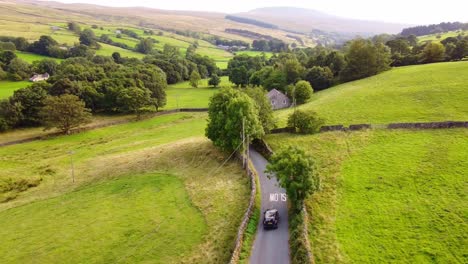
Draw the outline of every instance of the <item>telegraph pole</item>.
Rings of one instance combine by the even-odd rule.
[[[243,117],[242,120],[242,145],[243,147],[242,152],[242,156],[243,164],[244,168],[246,168],[246,164],[245,155],[244,155],[246,150],[245,137],[245,117]]]

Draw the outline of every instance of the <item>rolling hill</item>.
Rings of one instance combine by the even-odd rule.
[[[442,121],[451,120],[468,120],[467,91],[468,75],[459,73],[468,71],[468,62],[449,62],[394,68],[388,71],[369,78],[343,84],[315,93],[309,103],[299,106],[298,109],[316,111],[321,117],[325,118],[327,124],[357,124],[361,123],[382,124],[394,122]],[[285,125],[288,116],[294,109],[288,109],[276,113],[281,125]]]
[[[287,7],[270,7],[266,8],[255,9],[251,11],[237,14],[235,16],[248,18],[270,23],[277,26],[282,29],[307,33],[317,30],[332,32],[338,32],[343,34],[352,36],[358,34],[367,35],[383,33],[389,33],[394,34],[398,33],[407,26],[403,24],[389,23],[374,21],[359,20],[334,16],[314,10],[301,8]]]

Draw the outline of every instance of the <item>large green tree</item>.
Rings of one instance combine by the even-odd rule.
[[[422,58],[425,63],[439,62],[444,60],[445,58],[445,48],[441,43],[435,42],[429,42],[425,47],[422,54]]]
[[[311,97],[314,91],[312,87],[308,81],[300,81],[295,84],[297,85],[292,85],[288,86],[288,90],[287,92],[290,98],[296,101],[297,104],[302,104],[307,102]]]
[[[144,108],[151,107],[153,104],[151,96],[151,91],[145,88],[130,87],[130,88],[121,89],[118,97],[118,101],[122,110],[125,112],[134,112],[139,120],[144,109]]]
[[[190,85],[194,88],[198,88],[199,84],[201,80],[201,77],[197,70],[196,70],[192,71],[192,72],[190,76],[190,81],[189,79]]]
[[[274,173],[278,179],[279,185],[285,189],[293,209],[295,213],[299,213],[302,209],[304,201],[308,196],[312,194],[320,188],[320,178],[316,172],[314,159],[310,155],[306,154],[304,150],[296,146],[289,146],[272,155],[270,162],[267,166],[267,172],[272,174]]]
[[[150,38],[144,38],[146,39],[141,39],[139,43],[135,46],[136,51],[140,52],[144,54],[149,54],[153,50],[154,44],[154,40]]]
[[[391,58],[390,49],[381,43],[374,44],[369,40],[357,39],[350,42],[347,47],[345,56],[347,64],[341,73],[341,78],[345,81],[349,81],[368,77],[377,74],[390,68]]]
[[[80,44],[95,48],[99,48],[100,46],[97,42],[97,38],[95,35],[93,30],[89,29],[85,29],[80,33],[79,38]]]
[[[266,90],[262,87],[250,87],[245,90],[246,94],[256,103],[259,108],[259,119],[266,134],[275,127],[275,121],[272,106],[270,100],[268,99]]]
[[[85,103],[76,96],[74,95],[66,94],[59,96],[53,96],[47,97],[44,101],[44,107],[41,109],[40,114],[45,129],[58,128],[62,132],[66,134],[70,133],[71,129],[90,122],[91,120],[91,114],[89,109],[85,108]]]
[[[259,108],[249,96],[239,90],[231,88],[223,88],[210,99],[208,115],[208,124],[205,133],[208,138],[213,141],[214,145],[225,151],[232,151],[237,149],[241,144],[242,125],[244,119],[244,125],[245,135],[249,136],[251,140],[262,137],[265,134],[259,118]]]

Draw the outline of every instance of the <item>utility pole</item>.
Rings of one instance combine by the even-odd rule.
[[[245,138],[245,117],[243,117],[242,120],[242,148],[243,146],[242,151],[242,153],[243,167],[246,168],[246,163],[245,156],[244,154],[246,149]]]
[[[71,171],[72,181],[74,184],[75,180],[74,167],[73,157],[73,155],[75,152],[73,151],[69,151],[71,164]]]

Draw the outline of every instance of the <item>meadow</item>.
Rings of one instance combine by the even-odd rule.
[[[75,263],[88,262],[103,262],[124,263],[135,262],[158,263],[216,263],[227,262],[242,214],[237,214],[247,206],[249,191],[249,182],[236,162],[228,162],[223,168],[219,168],[226,156],[215,149],[210,142],[203,137],[205,125],[206,114],[181,114],[158,116],[156,118],[98,129],[68,136],[63,136],[0,148],[0,184],[2,203],[0,203],[0,223],[1,227],[0,258],[3,263],[36,261],[40,262],[63,261]],[[19,190],[15,188],[20,186],[22,181],[39,181],[38,186]],[[75,178],[73,183],[70,168],[71,155],[73,155]]]
[[[31,64],[35,61],[40,61],[44,59],[50,59],[54,60],[58,63],[62,61],[62,59],[54,58],[37,54],[26,52],[19,51],[15,51],[16,56],[21,59]]]
[[[310,241],[316,263],[466,263],[467,258],[465,253],[468,229],[466,225],[468,211],[465,203],[467,190],[465,177],[468,173],[468,131],[461,129],[451,130],[399,131],[373,130],[349,133],[337,132],[306,136],[282,134],[268,136],[267,140],[274,150],[289,145],[303,146],[316,160],[318,171],[322,180],[322,189],[307,200],[306,204],[309,214]]]
[[[20,81],[16,82],[10,81],[0,81],[0,100],[2,99],[6,99],[11,96],[13,95],[14,91],[19,89],[24,88],[32,84],[28,81]]]
[[[450,62],[413,66],[399,67],[369,78],[343,84],[315,93],[309,102],[296,108],[307,111],[315,111],[324,118],[327,124],[357,124],[361,123],[382,124],[393,122],[412,122],[458,120],[468,120],[468,95],[467,91],[468,75],[459,73],[468,72],[468,62]],[[280,126],[286,125],[287,117],[294,109],[287,109],[276,112]]]
[[[205,79],[201,80],[199,87],[195,88],[191,87],[189,81],[178,83],[179,84],[170,85],[166,91],[167,95],[167,103],[164,109],[187,108],[207,108],[208,106],[210,97],[220,89],[219,87],[232,86],[233,84],[229,81],[228,76],[220,76],[221,82],[218,88],[213,87],[208,85],[209,79]]]
[[[449,37],[456,37],[459,35],[466,35],[467,33],[467,31],[458,30],[456,31],[451,31],[443,33],[434,34],[422,36],[418,37],[418,42],[422,43],[425,42],[431,41],[435,41],[439,42]]]

